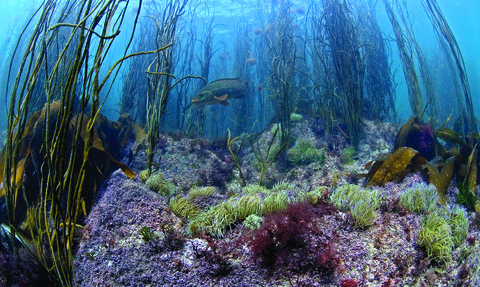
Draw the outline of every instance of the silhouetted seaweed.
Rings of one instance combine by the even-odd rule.
[[[95,188],[96,181],[88,178],[92,170],[100,169],[92,163],[92,156],[114,160],[104,149],[94,126],[102,118],[98,114],[105,100],[100,101],[100,92],[109,86],[108,79],[116,77],[123,61],[129,58],[147,52],[126,55],[133,37],[134,28],[124,51],[124,56],[114,63],[106,72],[100,71],[112,44],[120,32],[127,6],[120,1],[100,1],[94,6],[91,2],[69,1],[62,3],[52,0],[43,3],[36,12],[38,21],[30,37],[28,48],[24,53],[11,94],[8,117],[3,176],[8,219],[13,239],[19,226],[17,219],[17,194],[23,192],[22,180],[26,162],[31,158],[34,165],[38,188],[38,198],[28,202],[27,221],[39,262],[56,277],[63,286],[72,286],[74,280],[72,255],[74,244],[74,234],[82,214],[86,215],[85,200],[93,195],[85,189]],[[30,109],[34,106],[38,88],[45,92],[45,105],[42,111],[31,114]],[[32,134],[37,136],[34,149],[29,149],[27,144]],[[126,167],[125,172],[130,178],[136,175]],[[41,122],[32,129],[27,122],[37,122]],[[59,42],[65,45],[61,51],[57,50]],[[37,81],[45,78],[45,83]],[[9,74],[13,72],[11,64]]]

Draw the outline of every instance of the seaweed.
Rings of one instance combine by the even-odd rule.
[[[211,186],[207,186],[203,187],[193,186],[189,191],[188,195],[193,198],[198,197],[203,197],[210,196],[214,194],[216,190],[215,187]]]
[[[269,143],[265,154],[263,154],[260,148],[260,145],[255,146],[252,140],[250,140],[251,147],[255,157],[261,164],[261,172],[259,181],[259,185],[262,185],[265,173],[268,169],[275,161],[282,151],[288,146],[289,142],[285,142],[278,150],[277,149],[270,159],[270,152],[275,141],[279,129],[278,126],[275,130]]]
[[[459,134],[445,127],[450,118],[434,133],[427,124],[422,126],[417,118],[411,117],[399,130],[395,138],[394,153],[390,155],[386,155],[373,162],[368,163],[365,168],[370,169],[366,177],[365,185],[377,185],[381,186],[390,181],[400,180],[407,174],[413,172],[421,172],[428,177],[428,181],[437,188],[440,203],[445,205],[447,190],[452,180],[463,181],[461,188],[468,188],[471,192],[459,188],[460,194],[457,198],[460,204],[465,204],[470,209],[480,210],[480,204],[474,199],[477,181],[478,167],[478,149],[479,135],[470,132],[466,139],[462,139]],[[457,146],[448,151],[438,142],[437,137],[448,142]]]
[[[237,220],[243,221],[249,216],[253,214],[260,216],[264,213],[264,208],[265,210],[264,204],[259,196],[250,194],[237,197],[232,197],[226,202],[229,204],[229,208],[234,216],[236,221]]]
[[[316,214],[314,206],[307,202],[298,202],[290,205],[283,211],[277,211],[266,216],[260,228],[254,230],[251,236],[247,236],[247,241],[253,253],[253,258],[255,262],[269,271],[292,272],[299,274],[306,273],[318,274],[322,277],[331,277],[335,272],[340,262],[340,258],[336,253],[333,244],[328,238],[324,238],[324,232],[315,224],[309,224],[313,218],[323,216],[323,214]]]
[[[443,167],[441,171],[438,170],[436,166],[431,163],[427,162],[427,165],[429,173],[429,182],[433,184],[437,187],[439,195],[439,199],[440,203],[445,204],[446,193],[451,181],[454,171],[455,157],[450,157],[444,162]]]
[[[475,120],[472,98],[467,76],[465,63],[458,43],[445,18],[436,0],[426,0],[421,2],[427,14],[431,21],[435,32],[440,42],[444,43],[443,45],[448,47],[450,51],[450,55],[446,55],[449,59],[453,58],[455,62],[462,86],[464,94],[464,102],[465,100],[467,119],[468,123],[464,123],[467,128],[462,129],[462,131],[477,132],[477,128]],[[445,46],[445,52],[449,51]],[[461,107],[461,103],[459,100],[459,104]],[[459,116],[463,116],[463,112],[462,114]],[[462,135],[466,136],[466,133]]]
[[[418,77],[415,68],[415,64],[410,52],[412,49],[408,40],[409,38],[405,37],[403,32],[390,4],[388,0],[383,0],[388,17],[392,25],[395,34],[397,46],[402,62],[402,66],[408,90],[408,97],[413,114],[415,117],[421,120],[422,119],[423,101],[420,88]]]
[[[155,152],[154,148],[160,133],[160,124],[165,111],[171,90],[186,78],[202,78],[193,76],[185,76],[178,80],[172,75],[173,69],[173,51],[172,47],[174,42],[178,19],[184,12],[185,7],[188,1],[186,0],[174,0],[176,1],[167,2],[162,14],[158,15],[162,20],[160,23],[155,17],[147,16],[154,21],[154,23],[157,29],[156,38],[157,49],[156,50],[157,55],[154,61],[148,67],[147,72],[148,76],[147,81],[148,85],[147,94],[147,103],[146,126],[148,131],[147,136],[147,142],[148,146],[147,155],[147,166],[150,175],[152,173],[153,159]],[[177,81],[172,84],[171,82],[172,78]]]
[[[397,181],[402,179],[409,173],[409,169],[407,167],[419,159],[414,157],[419,153],[412,148],[404,147],[399,147],[395,152],[384,159],[375,161],[367,175],[366,180],[366,185],[382,186],[386,183],[392,181]],[[366,167],[367,169],[370,165],[368,163]]]
[[[158,174],[156,175],[151,176],[146,180],[145,184],[148,188],[157,192],[161,195],[164,196],[168,197],[172,196],[175,192],[175,187],[173,183],[169,180],[165,178],[164,178],[163,174]]]
[[[447,263],[451,261],[452,251],[454,247],[454,243],[452,239],[452,230],[447,220],[437,212],[434,212],[427,215],[422,221],[422,228],[419,233],[417,241],[420,247],[425,247],[428,257],[433,259],[438,262]]]
[[[219,238],[224,235],[228,227],[236,221],[235,215],[233,212],[232,206],[227,202],[223,202],[219,204],[211,207],[206,211],[201,212],[193,219],[189,222],[188,227],[188,232],[193,235],[199,234],[203,232]]]
[[[434,132],[429,124],[424,124],[416,117],[410,117],[408,121],[403,125],[397,133],[394,144],[394,151],[403,146],[411,147],[419,152],[419,156],[423,157],[429,161],[433,159],[437,156],[443,156],[447,153],[445,149],[436,138],[438,132],[441,128]]]
[[[380,195],[378,191],[370,188],[366,189],[356,185],[350,184],[346,184],[335,189],[330,195],[330,200],[335,206],[337,208],[350,211],[355,221],[357,227],[361,228],[365,228],[372,225],[378,214],[378,210],[380,206]]]
[[[465,140],[462,137],[459,133],[453,130],[447,128],[441,127],[435,131],[435,136],[447,142],[449,142],[456,145],[462,146],[466,144]]]
[[[416,212],[420,214],[425,214],[432,208],[436,207],[439,197],[437,189],[434,185],[426,185],[424,182],[416,184],[406,189],[400,196],[400,200],[403,205],[408,211],[412,212]]]
[[[459,247],[466,239],[469,228],[469,219],[467,214],[464,209],[456,205],[452,211],[451,211],[449,223],[451,227],[452,233],[452,239],[455,247]]]
[[[316,149],[310,141],[303,139],[301,140],[297,140],[295,144],[294,148],[289,149],[287,152],[288,161],[295,165],[307,165],[313,163],[323,164],[325,160],[326,156],[325,150],[320,150]]]
[[[228,130],[228,134],[227,143],[228,149],[239,171],[242,186],[246,186],[246,182],[242,172],[238,156],[242,148],[245,141],[248,137],[247,135],[244,135],[238,148],[236,153],[233,152],[232,147],[233,142],[234,142],[241,137],[236,137],[232,139],[231,138],[231,134],[229,129],[226,130]]]
[[[258,229],[261,225],[263,221],[263,218],[255,214],[251,214],[245,219],[243,223],[245,227],[251,230],[253,230]]]
[[[334,90],[333,94],[340,99],[341,105],[341,115],[347,127],[350,141],[353,147],[357,149],[362,135],[361,114],[363,110],[364,92],[365,67],[363,59],[366,53],[363,46],[360,42],[352,11],[349,8],[347,2],[338,0],[325,0],[322,2],[324,9],[325,29],[333,63],[333,72],[339,91],[338,96]]]
[[[475,207],[476,207],[478,203],[478,199],[476,195],[473,191],[463,184],[458,182],[457,187],[459,191],[460,192],[456,195],[457,203],[467,208],[467,210],[471,211],[475,211]]]
[[[290,200],[287,195],[287,191],[280,191],[278,192],[271,192],[266,195],[263,202],[264,202],[264,213],[267,214],[271,213],[275,211],[282,211],[286,208],[290,201]]]
[[[154,239],[155,236],[154,231],[150,227],[144,226],[138,232],[139,235],[141,235],[143,240],[145,241],[149,241],[153,239]]]
[[[110,89],[108,80],[117,76],[123,61],[134,56],[151,53],[145,52],[127,55],[135,30],[133,29],[125,47],[124,55],[105,72],[102,67],[120,30],[128,5],[123,5],[122,1],[99,1],[93,5],[92,1],[70,1],[64,2],[51,0],[44,1],[32,17],[27,26],[37,20],[21,60],[11,95],[8,113],[3,178],[8,220],[12,231],[10,236],[15,237],[15,230],[19,229],[18,214],[28,219],[28,226],[36,248],[37,259],[63,286],[71,286],[75,283],[73,271],[73,251],[75,230],[79,228],[78,221],[87,212],[85,206],[93,197],[91,190],[95,190],[98,177],[114,157],[107,153],[94,126],[102,121],[99,113],[106,98],[102,101],[99,93]],[[39,197],[26,199],[29,210],[21,210],[17,194],[21,191],[26,193],[26,189],[17,179],[21,173],[35,174],[38,180],[31,180]],[[13,63],[21,52],[17,44],[9,69],[8,78],[12,73]],[[44,110],[40,113],[31,114],[30,110],[44,105]],[[134,176],[133,172],[117,162],[129,177]],[[30,127],[29,122],[41,122]],[[25,171],[21,168],[26,157]],[[25,37],[26,26],[20,37]],[[133,27],[137,26],[134,19]]]
[[[180,195],[177,195],[170,200],[169,205],[170,208],[174,214],[180,217],[190,220],[194,219],[199,213],[200,211],[199,207],[193,203],[189,197],[184,197]]]
[[[270,61],[270,71],[269,77],[272,94],[270,98],[274,100],[275,108],[275,118],[279,121],[281,132],[280,143],[283,147],[290,139],[291,123],[290,116],[299,102],[299,98],[298,87],[293,83],[297,82],[297,63],[300,62],[300,58],[297,54],[297,50],[303,40],[299,35],[294,35],[293,30],[293,24],[294,16],[290,12],[292,3],[288,2],[280,2],[272,16],[273,16],[271,30],[276,33],[266,33],[268,49],[267,57]],[[283,148],[279,152],[281,155]]]

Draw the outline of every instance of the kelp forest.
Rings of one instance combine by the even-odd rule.
[[[103,239],[92,248],[95,231],[104,236],[112,225],[121,238],[128,238],[129,231],[114,219],[122,211],[107,209],[105,199],[115,184],[127,190],[156,190],[166,201],[160,221],[142,219],[133,233],[150,252],[161,254],[192,246],[195,259],[205,263],[216,285],[235,273],[248,272],[233,263],[233,255],[265,271],[268,275],[294,286],[388,286],[386,277],[372,285],[366,284],[367,276],[348,271],[347,262],[335,241],[339,236],[297,223],[313,216],[324,218],[338,209],[352,217],[352,231],[373,228],[381,214],[406,210],[420,218],[415,235],[418,256],[428,258],[428,264],[417,259],[419,274],[408,273],[402,263],[408,256],[392,257],[399,269],[390,273],[388,279],[412,277],[421,278],[430,265],[439,268],[451,260],[453,250],[475,235],[459,235],[452,225],[454,216],[473,214],[470,223],[480,211],[478,196],[479,137],[473,97],[479,93],[470,85],[467,67],[458,42],[437,0],[420,0],[414,13],[408,0],[326,0],[304,1],[282,0],[209,1],[187,0],[45,0],[29,10],[0,44],[5,53],[0,62],[0,100],[6,104],[0,113],[1,148],[0,159],[0,286],[146,286],[183,285],[179,281],[156,278],[175,275],[152,275],[139,279],[133,273],[113,280],[119,269],[97,273],[98,281],[88,274],[92,262],[105,261],[110,246],[126,246],[120,239]],[[422,190],[433,188],[433,204],[420,207],[400,194],[397,200],[374,193],[417,176],[426,183]],[[452,243],[436,238],[426,241],[429,213],[444,218]],[[253,255],[239,254],[221,238],[237,236],[228,243],[249,246]],[[184,259],[173,259],[175,273],[188,263]],[[475,271],[457,258],[458,268]],[[288,229],[307,236],[291,238]],[[376,248],[389,240],[374,238]],[[239,226],[254,226],[235,235]],[[105,217],[96,207],[112,211]],[[209,200],[197,201],[195,191]],[[466,214],[446,206],[461,206]],[[24,275],[36,265],[36,275]],[[419,17],[423,20],[421,29],[414,25]],[[209,284],[191,279],[197,287]],[[287,221],[277,221],[282,211]],[[465,247],[465,258],[474,252]],[[431,38],[426,46],[424,30]],[[129,280],[147,280],[138,285]],[[308,280],[299,275],[309,273]]]

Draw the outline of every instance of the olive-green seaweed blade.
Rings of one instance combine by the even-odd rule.
[[[428,162],[427,163],[429,174],[429,182],[437,187],[439,196],[439,200],[442,205],[446,203],[445,196],[446,198],[446,192],[450,183],[453,173],[454,169],[455,157],[451,157],[446,160],[444,164],[441,172],[439,172],[436,166]]]
[[[392,155],[388,157],[373,175],[369,174],[367,178],[367,185],[382,186],[386,183],[391,181],[403,175],[404,175],[406,167],[410,164],[412,160],[419,152],[409,147],[404,146],[397,149]]]
[[[447,142],[460,145],[461,146],[465,145],[465,141],[463,140],[461,135],[455,131],[447,128],[440,128],[434,132],[435,136]]]

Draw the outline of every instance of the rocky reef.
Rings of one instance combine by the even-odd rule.
[[[289,146],[291,151],[299,141],[307,142],[311,159],[282,162],[276,161],[265,174],[265,186],[258,186],[259,172],[251,147],[246,144],[238,154],[247,185],[242,187],[237,168],[228,152],[226,140],[211,141],[179,137],[174,134],[163,135],[157,146],[158,173],[165,184],[174,186],[173,192],[163,193],[150,188],[139,179],[129,179],[118,170],[111,175],[85,224],[75,262],[75,275],[79,286],[304,286],[474,286],[480,285],[478,273],[480,254],[478,250],[479,218],[473,211],[469,213],[454,203],[458,190],[452,182],[445,206],[439,205],[435,187],[427,184],[421,173],[410,174],[400,182],[387,183],[384,187],[363,187],[360,175],[366,163],[391,150],[397,126],[365,121],[364,126],[365,136],[357,152],[349,150],[349,142],[339,127],[333,134],[325,134],[318,119],[304,119],[293,124],[292,134],[297,140]],[[268,149],[274,132],[274,125],[255,137],[255,143],[260,150]],[[130,166],[138,172],[145,168],[146,156],[140,147]],[[432,233],[444,232],[442,238],[434,237]]]

